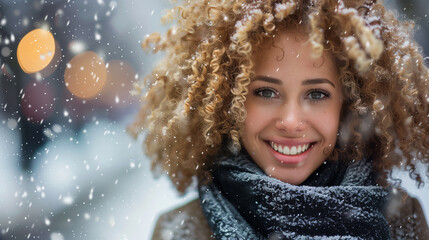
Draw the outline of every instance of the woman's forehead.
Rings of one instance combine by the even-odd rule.
[[[289,58],[298,58],[301,56],[311,56],[314,63],[311,63],[315,65],[320,65],[324,58],[333,58],[332,53],[328,50],[323,51],[322,56],[317,56],[313,50],[312,44],[309,40],[309,35],[302,31],[298,29],[294,28],[280,30],[273,38],[268,39],[262,43],[259,47],[255,49],[253,56],[253,61],[258,62],[264,61],[267,59],[264,59],[267,54],[271,52],[272,54],[279,62],[287,60]]]

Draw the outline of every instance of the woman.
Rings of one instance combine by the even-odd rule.
[[[188,1],[172,10],[167,17],[177,18],[177,26],[170,28],[165,37],[153,34],[146,38],[143,47],[166,52],[166,59],[155,68],[142,87],[145,91],[143,105],[138,119],[132,129],[136,134],[146,131],[145,149],[156,171],[164,170],[180,192],[184,192],[194,180],[198,182],[199,199],[160,217],[153,239],[350,239],[429,238],[427,225],[419,203],[391,184],[390,173],[394,167],[406,168],[417,183],[423,184],[422,175],[427,174],[429,165],[428,72],[419,48],[411,36],[413,23],[399,21],[377,1],[307,0],[286,0],[278,1],[238,0],[233,1]]]

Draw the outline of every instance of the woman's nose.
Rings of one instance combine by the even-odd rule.
[[[305,126],[305,122],[303,118],[303,112],[299,104],[285,104],[286,105],[283,105],[281,111],[279,108],[279,116],[277,119],[276,123],[276,127],[281,130],[291,133],[298,131],[304,130]]]

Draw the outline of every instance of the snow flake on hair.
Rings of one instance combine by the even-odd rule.
[[[262,19],[263,14],[262,9],[264,4],[265,3],[259,0],[256,0],[249,3],[242,4],[241,8],[241,12],[243,12],[242,18],[236,22],[235,27],[235,33],[231,37],[232,43],[229,49],[237,49],[237,43],[247,38],[247,33],[256,27],[255,24],[259,20],[257,19]]]
[[[380,15],[382,15],[377,13],[377,9],[373,7],[376,2],[376,0],[366,0],[365,3],[358,8],[359,15],[363,16],[365,22],[367,27],[369,27],[377,37],[377,38],[381,39],[381,33],[382,27],[380,17]]]
[[[383,15],[379,13],[377,8],[374,7],[374,4],[378,1],[374,0],[366,0],[363,5],[359,6],[357,10],[353,8],[346,8],[343,0],[338,0],[338,3],[337,8],[335,11],[339,13],[344,15],[351,14],[355,14],[361,16],[364,21],[366,26],[371,29],[373,33],[377,36],[377,38],[381,39],[381,32],[382,28],[380,16]]]
[[[350,58],[356,61],[356,68],[359,72],[363,72],[367,71],[372,63],[380,57],[384,48],[383,43],[381,40],[381,20],[377,17],[378,13],[373,0],[365,1],[365,3],[357,8],[346,7],[343,0],[338,0],[338,4],[335,12],[340,15],[344,16],[351,24],[352,28],[352,32],[344,32],[343,38],[342,38],[348,54]]]
[[[293,14],[297,7],[297,5],[296,1],[291,0],[284,3],[276,3],[275,6],[275,16],[277,20],[281,20],[285,18],[287,16],[291,14]]]

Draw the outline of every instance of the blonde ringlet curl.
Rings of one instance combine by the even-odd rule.
[[[156,33],[149,35],[142,44],[143,48],[157,52],[162,51],[166,53],[164,60],[158,64],[137,89],[141,92],[142,104],[140,112],[130,130],[136,136],[143,132],[145,152],[152,161],[154,172],[166,172],[180,192],[184,192],[196,176],[207,176],[213,163],[214,155],[227,151],[238,153],[241,148],[240,138],[246,116],[245,104],[248,87],[253,76],[254,59],[255,53],[261,53],[265,43],[272,40],[278,32],[288,28],[295,28],[306,33],[315,56],[321,56],[325,50],[330,51],[336,60],[345,98],[342,109],[338,140],[334,150],[328,149],[329,158],[352,161],[370,157],[383,185],[394,167],[405,168],[418,183],[423,183],[422,174],[428,175],[429,152],[428,85],[429,74],[419,47],[413,39],[413,22],[399,22],[394,14],[375,1],[370,0],[190,0],[170,10],[162,20],[177,23],[162,36]],[[425,166],[423,172],[417,169],[418,164]]]

